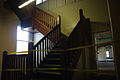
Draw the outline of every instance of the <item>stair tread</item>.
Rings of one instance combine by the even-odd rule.
[[[60,72],[56,72],[44,71],[37,71],[37,72],[45,74],[57,75],[61,75],[61,73]]]
[[[60,67],[62,65],[56,64],[45,64],[42,66],[53,66],[54,67],[55,66]]]
[[[60,54],[62,53],[54,52],[49,53],[52,54]]]
[[[60,60],[60,58],[48,58],[45,60]]]

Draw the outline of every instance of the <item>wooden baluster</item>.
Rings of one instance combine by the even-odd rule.
[[[51,17],[52,21],[52,30],[54,27],[54,22],[53,17]]]
[[[47,27],[49,27],[49,25],[48,20],[49,22],[48,18],[49,18],[47,14],[46,16],[47,20]]]
[[[55,31],[53,31],[52,33],[52,37],[53,41],[52,39],[53,43],[55,43],[55,38],[54,34],[55,36]]]
[[[45,40],[43,40],[43,50],[45,50]],[[44,59],[45,57],[45,51],[43,51],[44,58],[43,56]]]
[[[17,55],[17,69],[19,69],[19,57]]]
[[[45,26],[45,14],[43,12],[43,23]]]
[[[41,62],[41,51],[39,51],[39,66]],[[41,43],[39,46],[39,50],[41,50]]]
[[[37,67],[39,64],[39,51],[38,50],[37,52]],[[39,45],[35,48],[38,48],[36,49],[39,50]]]
[[[55,31],[52,32],[52,37],[53,41],[52,39],[53,43],[55,43],[55,36],[54,35]]]
[[[16,56],[16,69],[18,68],[17,59],[18,61],[18,56]]]
[[[48,45],[47,44],[48,38],[46,36],[46,50],[48,50]],[[46,51],[46,56],[48,53],[48,51]]]
[[[36,68],[36,51],[34,51],[33,54],[33,68]],[[33,49],[36,50],[36,48]]]
[[[42,50],[44,50],[44,41],[42,41]],[[42,51],[42,61],[44,58],[44,51]]]
[[[21,60],[22,58],[21,63],[22,61],[21,66],[21,72],[23,72],[24,68],[23,66],[24,62],[24,55],[23,57],[22,55]]]
[[[40,54],[39,57],[40,55],[40,64],[42,59],[41,57],[43,57],[41,55],[41,50],[39,54]],[[40,44],[40,51],[41,49],[41,42]]]
[[[51,29],[51,17],[49,15],[49,26],[50,24],[49,28]]]
[[[49,34],[49,49],[51,49],[51,43],[50,45],[51,41],[51,34]]]
[[[56,44],[58,41],[58,28],[56,28]]]
[[[39,14],[39,19],[41,23],[42,17],[42,16],[40,12],[40,10],[38,16]]]
[[[47,26],[46,21],[46,14],[44,14],[45,18],[45,22],[44,20],[46,26]]]
[[[47,38],[45,38],[44,42],[45,40],[45,50],[47,50],[47,45],[46,47],[47,43],[46,44],[47,39],[46,41]],[[47,51],[45,51],[45,55],[47,55]]]
[[[46,42],[44,38],[44,50],[46,50]],[[44,51],[44,59],[46,55],[46,51]]]
[[[40,11],[37,13],[39,21],[41,21],[41,15]]]
[[[55,31],[52,32],[53,43],[55,43]]]
[[[21,73],[22,71],[23,67],[22,69],[23,61],[23,57],[25,56],[20,56],[21,58]]]
[[[51,19],[49,15],[49,28],[51,28]]]
[[[56,27],[55,34],[55,45],[57,42],[57,29]]]
[[[43,13],[41,13],[41,18],[42,20],[41,21],[43,25]]]
[[[49,16],[47,16],[48,22],[48,29],[50,27],[49,20]]]
[[[56,27],[55,34],[55,39],[56,37],[55,42],[56,44],[57,42],[57,29]]]
[[[36,60],[36,67],[37,69],[38,58],[38,54],[37,56],[38,52],[39,51],[36,51],[36,57],[35,55],[36,59],[35,62]],[[37,48],[36,46],[36,49],[34,50],[37,50]]]
[[[22,57],[20,56],[19,55],[20,60],[19,64],[20,62],[20,68],[18,69],[21,69],[22,65],[22,59],[21,61]]]
[[[40,62],[41,62],[43,58],[41,57],[43,56],[42,51],[40,51]],[[43,50],[42,49],[42,42],[40,42],[40,50]]]
[[[23,57],[22,60],[23,61],[22,66],[23,71],[22,69],[22,71],[25,75],[25,57]]]
[[[37,51],[37,64],[39,67],[39,58],[40,60],[39,55],[39,51]],[[39,45],[38,43],[37,50],[39,50]]]
[[[59,26],[57,29],[57,41],[59,41],[59,36],[60,38],[59,33]]]
[[[18,68],[16,69],[19,69],[19,58],[18,56],[17,62],[17,66]]]
[[[27,58],[25,56],[25,62],[24,60],[25,64],[25,74],[26,76],[27,68]]]
[[[47,45],[47,50],[50,50],[49,49],[49,44],[48,35],[46,39],[47,39],[47,44],[46,47]],[[48,55],[48,51],[47,52]]]
[[[49,50],[49,35],[47,36],[48,40],[47,45],[48,43],[48,50]],[[49,52],[49,51],[48,51],[48,52]]]
[[[50,39],[50,49],[52,49],[52,41]]]
[[[53,24],[52,23],[52,17],[50,17],[51,25],[50,29],[52,29]]]
[[[20,71],[24,72],[25,66],[24,67],[25,61],[25,57],[27,56],[23,56],[22,59],[22,70]]]
[[[51,36],[51,40],[53,43],[53,31],[50,36]]]
[[[55,21],[55,28],[56,26],[56,17],[54,23]]]

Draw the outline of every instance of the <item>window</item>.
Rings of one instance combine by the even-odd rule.
[[[17,26],[17,39],[16,52],[24,51],[28,51],[28,46],[29,36],[29,32],[23,31],[20,26]],[[22,54],[23,54],[23,53],[22,52]]]
[[[110,57],[109,52],[110,51],[106,51],[106,57]]]
[[[36,0],[36,5],[37,5],[46,1],[48,0]]]

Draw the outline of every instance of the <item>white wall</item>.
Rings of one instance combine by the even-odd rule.
[[[106,59],[106,48],[105,47],[102,47],[98,48],[98,56],[97,54],[98,57],[98,61],[105,61]]]
[[[3,5],[3,1],[0,1],[0,12],[1,10],[0,15],[0,54],[4,53],[2,52],[6,50],[9,52],[12,52],[16,50],[16,25],[18,25],[20,23],[16,15],[12,12],[4,8],[3,9],[2,3]],[[2,55],[0,55],[0,70],[2,66]],[[0,80],[1,78],[1,71],[0,73]]]
[[[92,31],[94,32],[108,30],[110,29],[109,22],[108,14],[107,5],[107,1],[105,0],[48,0],[48,1],[39,5],[38,6],[43,9],[49,12],[51,12],[51,14],[53,13],[57,15],[60,15],[62,20],[62,26],[61,24],[62,29],[61,27],[63,33],[67,35],[69,35],[79,20],[80,19],[79,16],[79,9],[83,9],[84,13],[85,16],[89,18],[90,18],[90,20],[92,23]]]

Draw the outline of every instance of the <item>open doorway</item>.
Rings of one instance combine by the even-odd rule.
[[[96,46],[96,52],[97,54],[96,53],[97,61],[97,69],[111,70],[115,70],[114,63],[114,61],[113,48],[111,43],[109,44],[105,45],[107,44],[104,45]],[[94,35],[95,39],[95,43],[99,43],[107,41],[111,41],[112,40],[112,36],[110,31],[105,31],[103,32],[95,33]]]

